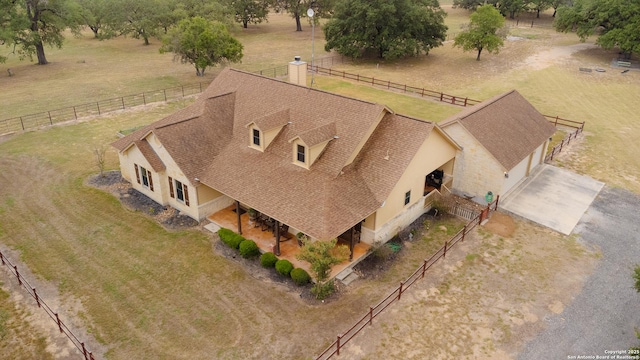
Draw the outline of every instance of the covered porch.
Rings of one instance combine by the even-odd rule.
[[[262,252],[272,252],[277,255],[279,259],[287,259],[297,268],[302,268],[311,274],[309,262],[297,260],[296,255],[300,252],[301,246],[292,230],[288,226],[266,216],[258,217],[254,221],[250,216],[248,209],[239,204],[235,204],[208,216],[207,220],[217,225],[237,232],[247,239],[254,240]],[[346,268],[356,264],[364,258],[371,246],[367,243],[354,241],[351,260],[347,260],[333,267],[330,277],[334,277]],[[350,246],[349,237],[342,236],[338,238],[338,245]],[[280,241],[276,242],[279,235]]]

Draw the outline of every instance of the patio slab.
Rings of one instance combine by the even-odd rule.
[[[510,194],[500,201],[500,208],[567,235],[571,233],[585,212],[603,187],[604,183],[574,172],[547,164],[543,164],[541,169],[520,185]]]

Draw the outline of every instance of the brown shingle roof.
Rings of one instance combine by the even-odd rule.
[[[336,136],[336,126],[335,122],[331,122],[331,123],[323,125],[307,131],[297,136],[304,142],[307,146],[312,147],[316,145],[332,139]],[[293,139],[288,140],[291,142]]]
[[[290,113],[288,107],[287,109],[281,110],[271,114],[266,115],[260,118],[253,120],[248,124],[253,123],[262,131],[268,131],[286,125],[289,121],[290,117],[289,116]]]
[[[165,170],[165,165],[157,154],[153,149],[146,139],[135,141],[135,144],[155,172],[159,172]]]
[[[315,238],[328,239],[336,237],[377,210],[395,185],[420,146],[430,134],[434,124],[388,113],[384,106],[341,96],[231,69],[225,69],[211,84],[196,103],[184,110],[113,143],[119,150],[128,143],[152,130],[190,180],[197,176],[200,182],[250,206]],[[292,147],[288,140],[300,136],[311,142],[339,135],[327,145],[322,154],[308,170],[292,163]],[[292,123],[284,127],[264,152],[250,148],[246,125],[257,119],[264,119],[270,113],[268,123]],[[373,127],[378,126],[351,165],[344,166]]]
[[[477,105],[469,107],[439,124],[444,129],[454,123],[459,123],[477,139],[480,144],[486,148],[507,171],[511,169],[531,153],[555,132],[555,127],[522,96],[516,90],[496,96]]]

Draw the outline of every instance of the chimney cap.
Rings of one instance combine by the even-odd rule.
[[[301,62],[301,56],[296,56],[295,55],[294,60],[299,62],[300,60]]]

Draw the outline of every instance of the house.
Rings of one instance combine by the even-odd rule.
[[[228,68],[220,73],[194,104],[122,138],[112,144],[118,151],[122,176],[136,189],[161,204],[172,207],[199,221],[214,213],[233,207],[238,215],[237,231],[241,232],[240,214],[249,209],[259,212],[273,225],[276,247],[280,244],[281,227],[294,234],[301,232],[314,239],[346,239],[352,247],[355,242],[387,241],[425,212],[425,185],[427,178],[435,172],[451,179],[458,145],[434,123],[401,115],[382,105],[350,98],[306,87],[306,63],[297,60],[290,71],[298,77],[299,85]]]
[[[516,90],[496,96],[477,105],[468,108],[438,124],[446,131],[446,133],[462,147],[462,151],[456,159],[452,192],[467,196],[473,196],[480,202],[484,201],[486,194],[490,192],[494,195],[505,195],[534,171],[537,166],[543,163],[550,138],[556,131],[555,127],[522,96]]]

